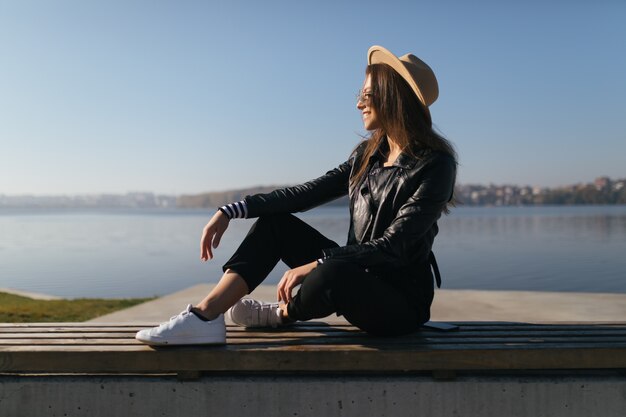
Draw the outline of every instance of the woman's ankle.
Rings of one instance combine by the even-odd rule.
[[[283,324],[289,324],[294,322],[297,321],[289,317],[287,309],[287,304],[285,304],[279,307],[279,316],[282,323]]]
[[[200,318],[201,320],[206,321],[211,321],[215,319],[220,315],[218,314],[213,313],[207,309],[204,309],[199,306],[195,306],[191,308],[191,312]]]

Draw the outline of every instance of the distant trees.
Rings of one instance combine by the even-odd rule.
[[[626,204],[626,179],[618,180],[612,180],[606,177],[601,177],[589,184],[580,184],[552,189],[539,187],[504,185],[458,185],[456,189],[456,195],[461,205],[470,206],[540,205],[575,205]],[[236,190],[179,196],[177,200],[177,207],[186,208],[197,208],[218,207],[225,204],[243,199],[247,194],[266,193],[284,186],[269,186],[267,187],[258,187]],[[347,205],[349,200],[345,197],[330,203],[332,205]]]
[[[626,179],[614,180],[607,177],[599,177],[592,183],[553,188],[507,185],[483,185],[459,184],[455,191],[458,204],[466,206],[555,205],[577,205],[626,204]],[[17,208],[33,207],[38,208],[204,208],[216,208],[225,204],[242,200],[245,196],[260,193],[267,193],[286,186],[259,186],[243,189],[177,196],[169,195],[158,195],[148,192],[135,192],[123,194],[104,194],[61,196],[42,196],[22,195],[12,196],[0,194],[0,207]],[[345,206],[350,203],[346,196],[326,204],[333,206]]]
[[[180,208],[215,208],[230,203],[242,200],[245,196],[260,193],[268,193],[272,191],[286,186],[261,186],[257,187],[235,190],[216,192],[211,192],[194,195],[184,195],[177,197],[176,206]],[[328,205],[347,205],[349,200],[345,197],[328,203]]]

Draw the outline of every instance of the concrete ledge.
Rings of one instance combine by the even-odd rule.
[[[626,294],[579,293],[525,291],[447,290],[436,290],[431,313],[431,321],[488,321],[543,322],[566,321],[581,322],[622,321],[626,315]],[[89,321],[91,323],[163,322],[179,312],[189,303],[196,303],[203,299],[215,284],[199,284],[194,286],[127,309],[112,313]],[[276,301],[276,287],[272,285],[260,285],[249,297],[267,301]],[[345,318],[332,315],[321,320],[333,324],[346,324]]]
[[[63,298],[46,294],[24,291],[7,288],[0,288],[0,292],[26,297],[38,300],[58,300]]]
[[[187,416],[194,415],[250,417],[269,416],[326,416],[386,416],[419,415],[445,417],[451,416],[514,417],[528,416],[573,417],[583,416],[622,417],[626,406],[626,381],[623,376],[590,374],[581,376],[465,376],[453,381],[443,382],[420,376],[350,376],[332,377],[284,376],[270,377],[209,375],[197,381],[179,381],[172,377],[142,377],[136,376],[96,377],[67,376],[63,377],[0,376],[0,416],[26,416]]]

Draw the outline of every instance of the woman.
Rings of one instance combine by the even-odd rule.
[[[277,190],[271,193],[248,196],[242,201],[221,207],[204,228],[201,244],[201,260],[210,260],[232,218],[258,218],[239,248],[223,268],[225,273],[218,284],[204,300],[157,327],[137,332],[137,339],[147,344],[178,344],[225,343],[224,312],[236,323],[247,327],[278,326],[296,321],[325,317],[333,313],[344,316],[350,323],[373,335],[400,335],[414,332],[429,319],[434,290],[432,266],[439,286],[439,275],[431,248],[438,229],[436,221],[452,202],[456,171],[456,155],[451,145],[433,130],[428,106],[439,96],[437,82],[431,68],[410,53],[399,58],[380,46],[369,48],[365,82],[356,102],[370,137],[359,144],[345,163],[316,179],[300,185]],[[320,205],[349,193],[351,218],[347,246],[339,246],[291,214]],[[280,259],[290,267],[277,286],[278,303],[266,303],[242,298],[263,281]],[[300,285],[297,295],[293,290]]]

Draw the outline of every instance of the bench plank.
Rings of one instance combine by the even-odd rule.
[[[404,347],[415,349],[425,346],[429,349],[434,343],[444,348],[453,349],[459,346],[469,349],[491,348],[495,346],[502,346],[503,349],[513,346],[521,350],[524,346],[528,349],[534,349],[536,344],[541,344],[540,349],[557,348],[565,346],[572,348],[599,347],[606,346],[617,347],[626,345],[626,337],[603,339],[602,344],[587,338],[550,338],[538,339],[516,338],[511,337],[504,339],[455,339],[441,340],[430,338],[422,340],[418,343],[395,343],[391,341],[383,346],[379,344],[369,344],[373,347],[388,348],[394,347],[400,349]],[[3,346],[22,346],[26,344],[30,346],[69,346],[134,345],[138,343],[128,338],[85,338],[67,337],[60,339],[45,339],[41,338],[31,339],[9,339],[5,341],[0,341],[0,353]],[[234,345],[249,345],[253,344],[262,345],[283,345],[287,346],[300,345],[304,346],[341,345],[355,342],[348,339],[325,340],[321,342],[313,341],[304,342],[299,338],[284,338],[228,339],[228,343]],[[449,347],[444,345],[454,345]]]
[[[472,337],[436,337],[402,338],[385,340],[384,345],[389,346],[409,345],[417,347],[423,345],[430,346],[434,344],[441,345],[492,344],[556,344],[574,344],[585,343],[600,346],[618,343],[626,343],[626,335],[620,336],[606,336],[599,338],[594,335],[580,336],[576,335],[554,336],[545,335],[541,337],[534,337],[514,336],[489,338],[485,337],[476,338]],[[105,334],[92,333],[88,334],[79,334],[64,333],[56,335],[30,334],[26,337],[15,335],[8,335],[8,337],[0,337],[0,346],[19,345],[58,345],[81,344],[138,344],[131,335],[117,333]],[[301,335],[282,335],[278,336],[266,335],[260,335],[255,337],[243,336],[228,337],[228,344],[262,344],[266,343],[283,344],[291,343],[306,344],[341,344],[358,342],[357,338],[343,337],[326,337],[322,340],[320,334],[305,334]],[[382,341],[366,341],[362,343],[381,345]]]

